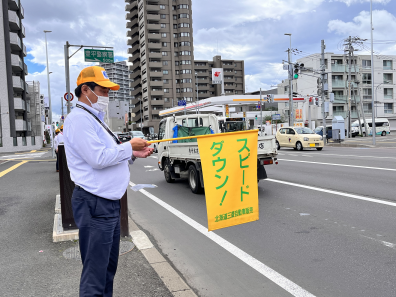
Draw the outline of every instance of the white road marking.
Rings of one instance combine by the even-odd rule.
[[[305,161],[300,160],[282,159],[278,159],[278,161],[297,162],[301,163],[305,163],[316,164],[333,166],[348,167],[358,168],[371,169],[377,170],[392,171],[396,171],[396,169],[392,168],[387,168],[371,167],[354,165],[340,164],[325,163],[321,162]]]
[[[155,166],[144,166],[144,168],[153,168]]]
[[[351,155],[347,155],[333,154],[329,154],[317,153],[309,156],[313,156],[317,157],[322,156],[329,156],[346,157],[350,157],[367,158],[385,159],[395,159],[396,161],[396,157],[387,157],[371,156],[367,156]],[[305,155],[303,156],[307,156],[309,155]]]
[[[396,207],[396,203],[387,201],[379,200],[380,199],[371,198],[353,194],[350,194],[338,191],[330,190],[325,189],[316,187],[298,184],[279,180],[269,179],[265,179],[265,181],[267,181],[288,185],[303,188],[316,191],[323,192],[340,196],[342,196],[355,199],[382,204]]]
[[[149,158],[159,159],[157,158],[159,157],[153,156],[149,156]]]
[[[360,235],[361,236],[372,240],[378,242],[387,247],[394,249],[396,249],[396,244],[384,241],[369,237],[370,236]]]
[[[1,156],[0,159],[21,159],[32,158],[36,158],[40,157],[45,154],[45,152],[41,152],[39,153],[21,154],[17,155],[13,155]]]
[[[208,229],[176,209],[160,199],[143,189],[140,192],[179,218],[186,223],[211,240],[254,269],[294,296],[299,297],[315,297],[315,296],[282,275],[237,247],[228,241],[219,236],[213,232],[208,232]],[[134,183],[130,182],[131,187],[135,185]]]
[[[146,172],[159,171],[159,169],[158,168],[154,168],[156,169],[146,170]]]

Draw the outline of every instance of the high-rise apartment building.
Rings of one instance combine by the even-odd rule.
[[[44,135],[45,114],[44,105],[44,96],[40,92],[40,81],[32,81],[27,83],[28,87],[27,102],[30,102],[30,106],[26,106],[31,110],[28,113],[28,120],[31,124],[31,137],[42,136]]]
[[[27,54],[26,47],[23,42],[25,35],[25,28],[22,23],[24,16],[24,10],[19,0],[2,0],[2,4],[0,8],[0,106],[0,152],[6,152],[38,148],[43,145],[39,140],[41,135],[37,136],[31,137],[31,124],[28,119],[30,104],[27,100],[28,87],[25,81],[25,77],[28,73],[27,65],[23,62]]]
[[[221,96],[222,94],[221,85],[217,85],[212,84],[212,68],[224,68],[224,91],[225,95],[241,95],[245,93],[244,66],[244,60],[222,60],[220,56],[214,56],[213,61],[197,60],[194,61],[194,74],[196,77],[196,84],[195,86],[198,90],[198,96],[199,100],[215,96]]]
[[[358,119],[358,110],[362,118],[362,112],[360,106],[360,101],[362,101],[363,109],[365,116],[371,118],[374,109],[376,117],[385,117],[389,119],[391,124],[391,128],[396,126],[396,89],[394,86],[396,78],[396,56],[374,56],[374,65],[371,65],[371,55],[356,55],[351,61],[351,119]],[[349,70],[348,57],[341,54],[325,53],[325,68],[328,75],[328,88],[327,101],[330,93],[334,93],[334,101],[332,104],[332,115],[327,117],[327,121],[331,121],[332,116],[340,115],[346,118],[348,109],[348,78]],[[317,78],[302,74],[299,78],[293,81],[293,91],[303,96],[318,94],[317,87]],[[314,54],[297,60],[296,63],[304,63],[305,68],[312,70],[316,70],[320,69],[320,54]],[[287,79],[278,85],[278,94],[288,94],[288,81]],[[374,91],[371,85],[372,81],[371,72],[371,67],[374,67]],[[375,104],[373,109],[372,100],[374,95]]]
[[[132,72],[128,69],[127,61],[120,61],[122,62],[108,63],[99,63],[99,66],[104,68],[110,80],[115,83],[120,85],[120,89],[117,91],[110,91],[109,96],[110,101],[119,100],[130,100],[131,98],[130,93],[131,89],[130,84],[133,81],[129,77]]]
[[[133,121],[140,125],[141,117],[143,117],[143,133],[150,133],[153,129],[157,132],[160,119],[158,111],[172,106],[172,98],[182,97],[193,101],[195,80],[194,69],[193,42],[192,17],[191,0],[126,0],[128,45],[131,45],[127,52],[131,55],[128,60],[134,64],[129,68],[133,72],[130,77],[134,80],[130,86],[135,90],[131,91],[132,105],[136,106],[132,111],[135,115]],[[142,111],[140,111],[140,99],[142,104]]]

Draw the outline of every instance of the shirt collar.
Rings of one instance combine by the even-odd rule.
[[[102,122],[104,121],[104,117],[106,113],[107,112],[100,112],[93,108],[91,106],[84,103],[80,101],[78,101],[78,104],[86,108],[99,118]]]

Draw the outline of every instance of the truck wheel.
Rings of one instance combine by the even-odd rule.
[[[281,148],[279,142],[276,140],[277,150],[281,150],[279,149]]]
[[[191,191],[195,194],[202,193],[203,188],[201,186],[200,181],[199,174],[194,165],[190,165],[188,171],[188,180]]]
[[[384,130],[381,135],[382,136],[386,136],[386,132]]]
[[[296,148],[298,151],[302,151],[303,150],[303,146],[301,142],[298,141],[296,144]]]
[[[165,161],[164,172],[165,179],[168,183],[172,183],[175,182],[175,179],[172,178],[171,173],[171,165],[169,164],[169,160],[167,160]]]

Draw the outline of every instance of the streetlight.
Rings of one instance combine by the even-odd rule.
[[[45,36],[46,55],[47,73],[48,92],[49,108],[49,120],[51,127],[51,131],[52,129],[52,110],[51,99],[50,84],[50,80],[49,76],[50,74],[49,69],[48,54],[47,39],[46,35],[47,33],[51,33],[53,31],[44,30]],[[52,144],[52,155],[54,158],[54,148]],[[53,139],[53,135],[51,135],[52,140]]]
[[[196,97],[196,109],[198,115],[199,112],[199,96],[198,81],[197,77],[198,73],[196,72],[195,71],[196,85],[197,92]]]
[[[292,93],[293,95],[292,88],[292,78],[293,80],[292,71],[292,59],[291,50],[292,52],[291,43],[291,38],[292,34],[290,33],[286,33],[283,35],[286,35],[290,37],[290,46],[288,52],[288,67],[289,87],[289,126],[294,126],[293,109],[293,100]]]
[[[140,103],[140,110],[141,122],[141,126],[140,124],[141,132],[143,127],[142,120],[143,115],[142,110],[142,99],[139,97],[138,99]]]
[[[371,80],[372,78],[371,86],[372,91],[374,88],[374,67],[373,48],[373,31],[372,12],[372,0],[370,0],[370,21],[371,41]],[[372,96],[372,132],[373,130],[372,137],[373,144],[374,146],[376,145],[376,141],[375,137],[376,133],[375,116],[374,111],[374,96]]]

